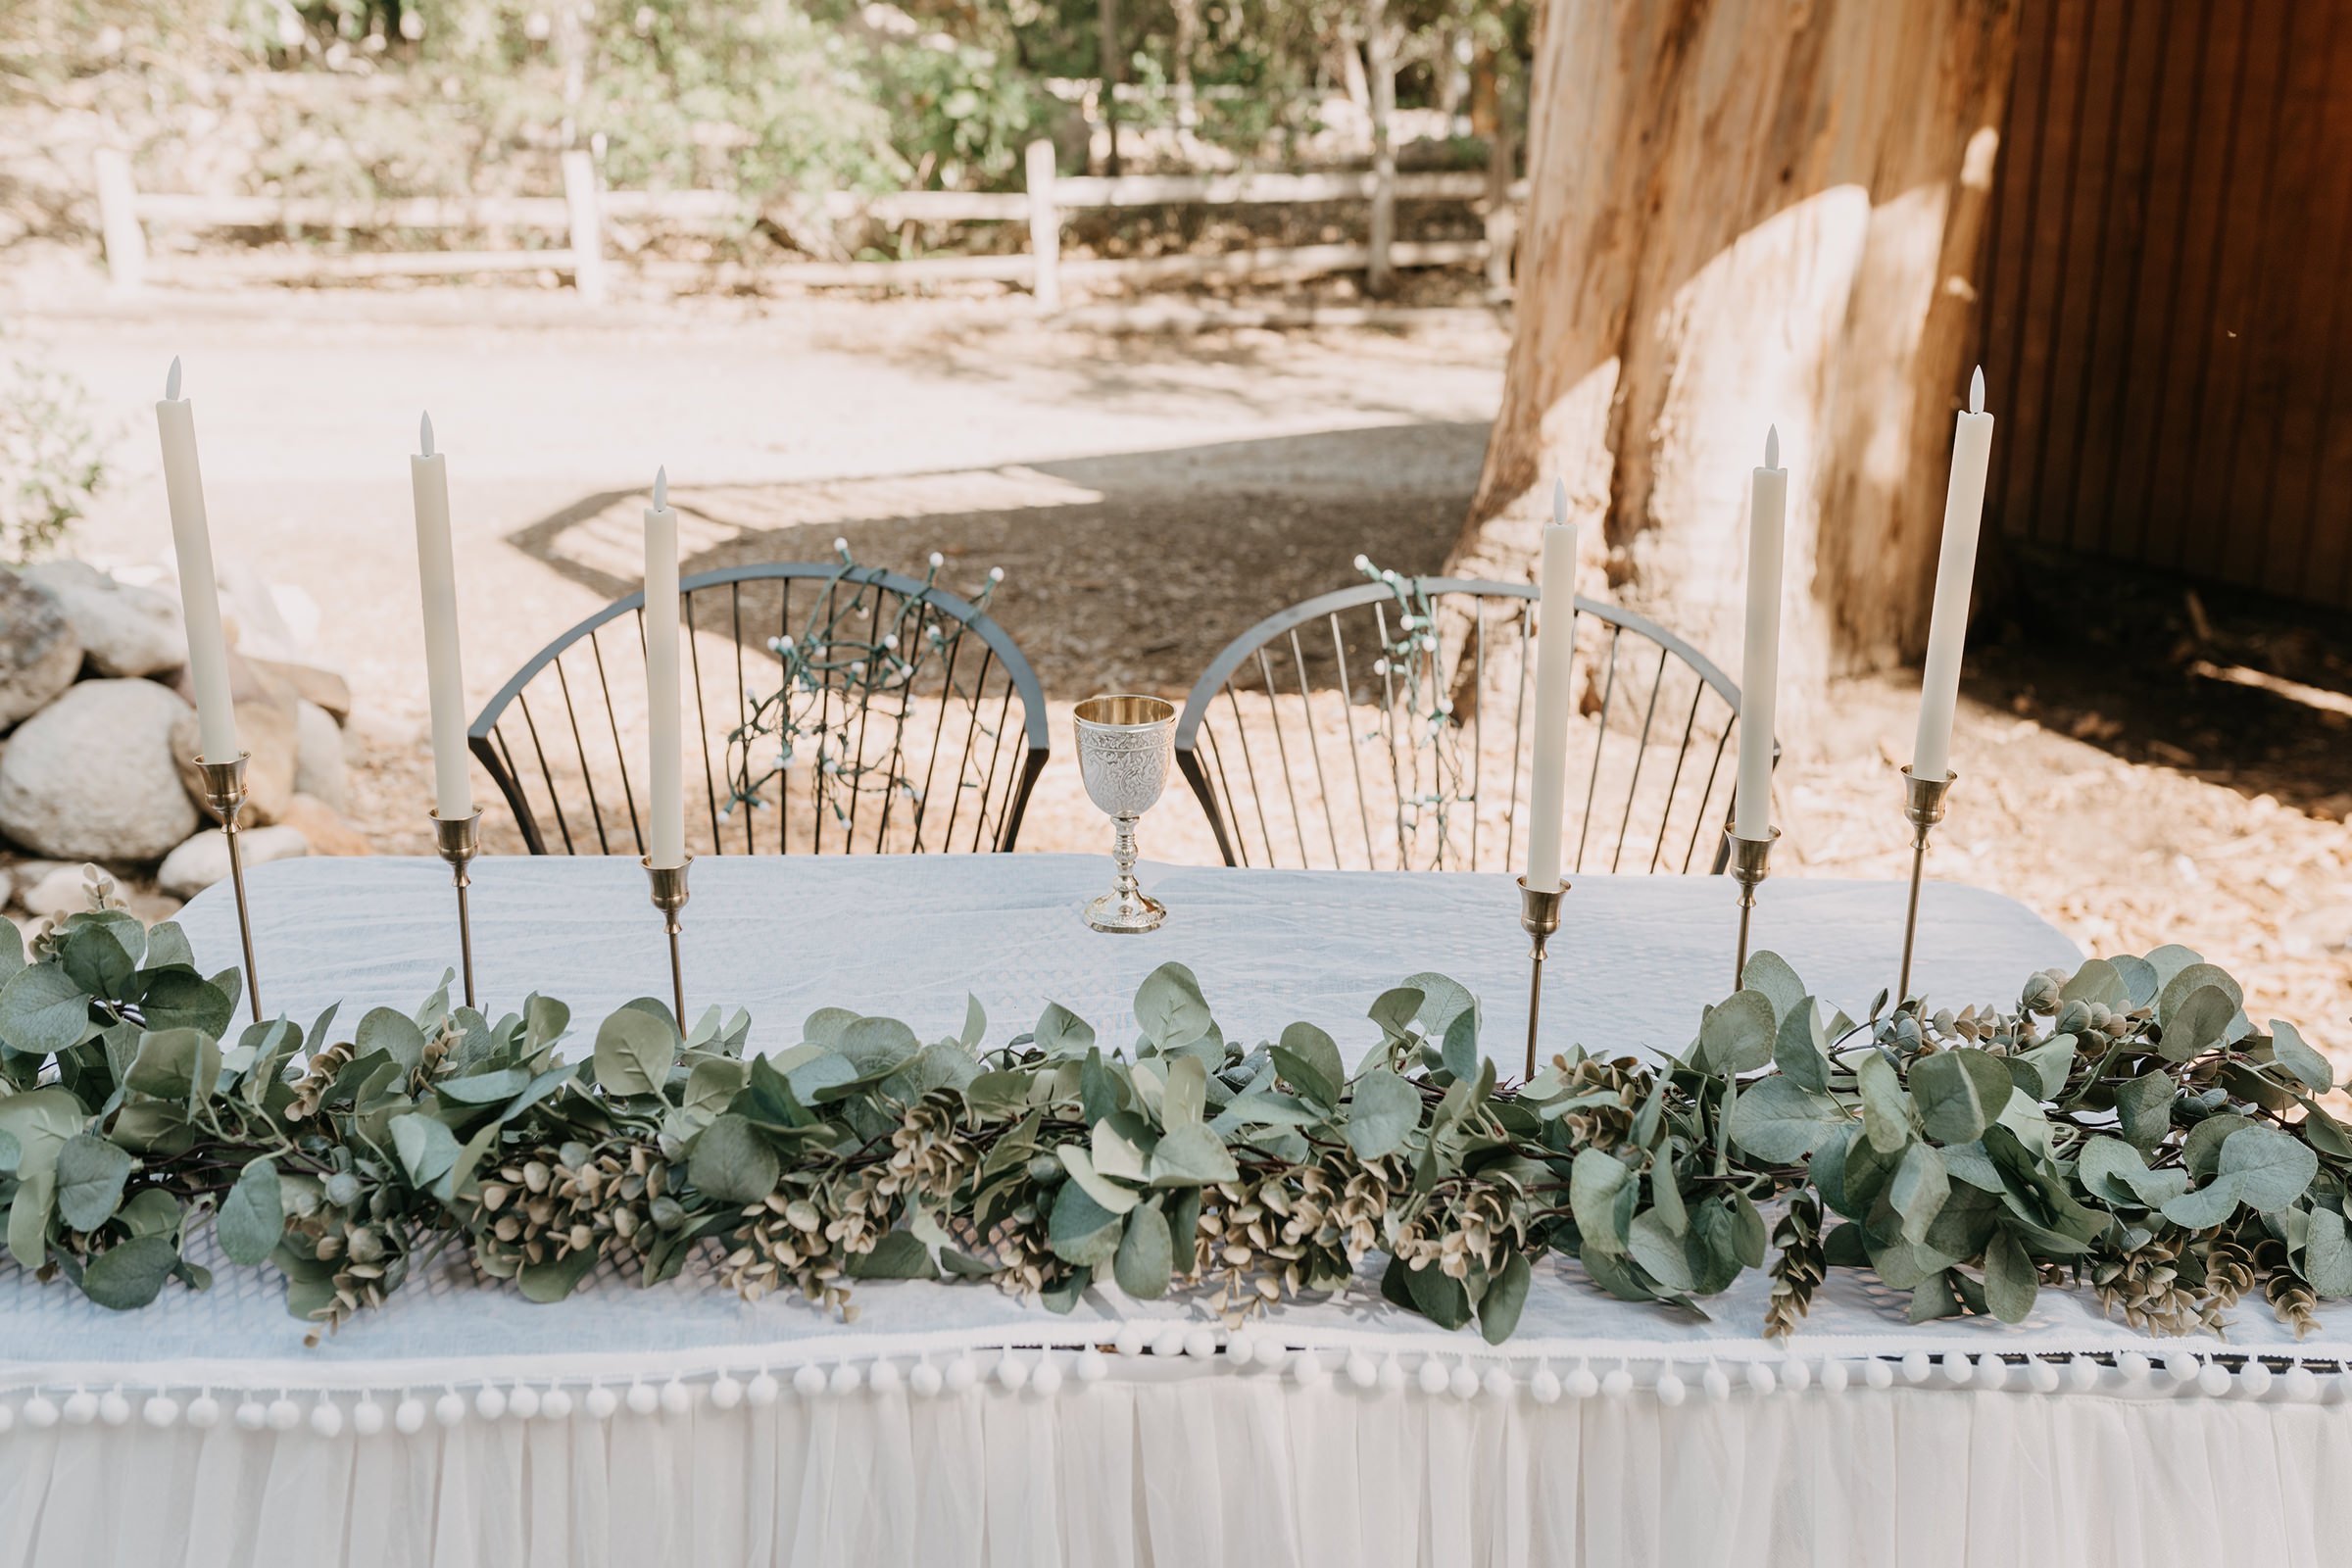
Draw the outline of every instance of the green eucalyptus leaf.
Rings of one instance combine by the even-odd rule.
[[[1336,1044],[1327,1033],[1310,1023],[1295,1022],[1284,1029],[1279,1043],[1270,1054],[1279,1074],[1299,1093],[1327,1107],[1336,1107],[1340,1102],[1341,1092],[1347,1081],[1346,1070]]]
[[[363,1016],[354,1034],[355,1054],[361,1057],[381,1050],[403,1067],[413,1071],[421,1066],[426,1040],[424,1032],[413,1018],[390,1007],[375,1007]]]
[[[2325,1207],[2312,1210],[2301,1273],[2317,1295],[2331,1299],[2352,1297],[2352,1239],[2348,1239],[2344,1215]]]
[[[1984,1288],[1985,1303],[1993,1316],[2012,1325],[2024,1322],[2032,1310],[2038,1289],[2038,1274],[2031,1256],[2007,1228],[1998,1231],[1984,1253]]]
[[[909,1230],[902,1229],[886,1233],[867,1252],[852,1254],[845,1264],[845,1272],[851,1277],[860,1279],[938,1279],[942,1271],[923,1240]]]
[[[609,1016],[599,1028],[594,1049],[594,1068],[598,1083],[607,1093],[627,1098],[658,1093],[666,1082],[680,1043],[676,1032],[664,1019],[636,1008],[624,1007]]]
[[[147,948],[145,930],[136,917],[119,909],[78,913],[70,919],[56,943],[56,956],[65,973],[78,988],[92,996],[119,999],[125,997]]]
[[[1350,1148],[1363,1159],[1375,1159],[1401,1150],[1407,1137],[1418,1125],[1423,1101],[1410,1084],[1394,1072],[1384,1067],[1364,1072],[1353,1085],[1346,1135]]]
[[[1405,977],[1399,988],[1416,990],[1422,995],[1414,1015],[1422,1031],[1432,1039],[1444,1039],[1457,1020],[1466,1014],[1472,1016],[1474,1033],[1479,1004],[1474,994],[1454,980],[1435,972],[1424,972]],[[1472,1076],[1475,1072],[1456,1075]]]
[[[414,1187],[427,1190],[452,1170],[460,1154],[460,1146],[452,1130],[435,1116],[413,1112],[392,1117],[389,1126],[396,1152]]]
[[[1153,970],[1140,985],[1133,1007],[1139,1027],[1153,1047],[1164,1053],[1190,1045],[1209,1033],[1214,1021],[1194,972],[1182,963],[1168,962]]]
[[[0,1041],[15,1051],[39,1057],[72,1050],[98,1030],[88,1013],[92,999],[59,964],[43,963],[20,968],[0,988]]]
[[[1766,1065],[1772,1058],[1779,1026],[1771,999],[1761,992],[1743,989],[1706,1012],[1699,1035],[1707,1071],[1720,1074],[1748,1072]]]
[[[524,1298],[538,1304],[549,1304],[565,1299],[593,1271],[601,1255],[595,1248],[570,1250],[560,1257],[550,1257],[538,1262],[525,1262],[515,1276],[517,1288]]]
[[[2130,990],[2122,974],[2113,963],[2101,958],[2090,958],[2079,969],[2060,990],[2061,1002],[2079,1001],[2123,1008],[2131,1003]]]
[[[136,1167],[132,1156],[103,1137],[80,1131],[65,1142],[57,1153],[55,1169],[55,1200],[58,1216],[68,1228],[81,1232],[95,1232],[112,1217],[122,1200],[126,1181]]]
[[[1824,1093],[1830,1088],[1831,1066],[1818,1002],[1806,995],[1782,1011],[1774,1048],[1774,1063],[1788,1080],[1807,1090]]]
[[[1482,1059],[1478,1045],[1478,1016],[1475,1010],[1465,1010],[1454,1015],[1444,1032],[1441,1049],[1441,1063],[1457,1079],[1471,1079],[1477,1077]]]
[[[285,1219],[282,1183],[274,1162],[266,1156],[249,1160],[223,1198],[215,1220],[216,1234],[223,1254],[240,1264],[256,1265],[267,1261],[283,1237]]]
[[[148,1031],[141,1037],[137,1053],[124,1076],[125,1087],[138,1093],[190,1104],[210,1096],[222,1069],[219,1042],[191,1027]]]
[[[694,1186],[715,1201],[741,1207],[761,1202],[776,1190],[782,1171],[780,1158],[770,1142],[743,1115],[728,1113],[719,1115],[696,1137],[689,1152],[688,1175]]]
[[[1067,1263],[1096,1268],[1112,1264],[1123,1234],[1122,1216],[1098,1203],[1083,1184],[1073,1181],[1063,1183],[1055,1192],[1048,1228],[1050,1249]]]
[[[1156,1204],[1139,1204],[1128,1213],[1113,1262],[1113,1275],[1123,1293],[1138,1299],[1157,1299],[1166,1293],[1173,1269],[1173,1245],[1167,1218]]]
[[[2164,1025],[2160,1049],[2167,1060],[2181,1061],[2224,1044],[2239,1004],[2230,992],[2217,985],[2201,985],[2182,997]]]
[[[2221,1147],[2219,1168],[2221,1174],[2236,1180],[2239,1200],[2265,1214],[2281,1212],[2302,1198],[2319,1172],[2318,1158],[2307,1146],[2270,1126],[2252,1125],[2231,1132]]]
[[[1625,1252],[1631,1217],[1631,1176],[1626,1166],[1610,1154],[1591,1146],[1578,1152],[1570,1165],[1570,1208],[1582,1238],[1584,1250],[1609,1256]]]
[[[2178,1086],[2163,1071],[2153,1070],[2119,1085],[2116,1091],[2116,1110],[2125,1139],[2142,1152],[2155,1149],[2169,1132]]]
[[[1489,1344],[1499,1345],[1507,1341],[1516,1330],[1532,1284],[1533,1270],[1526,1252],[1511,1250],[1499,1270],[1494,1274],[1476,1305],[1477,1318],[1482,1336]]]
[[[1078,1144],[1062,1144],[1054,1152],[1072,1180],[1105,1211],[1114,1215],[1124,1215],[1138,1203],[1140,1196],[1136,1190],[1122,1185],[1099,1173],[1086,1147]]]
[[[1161,1107],[1162,1126],[1170,1130],[1202,1121],[1205,1109],[1207,1075],[1205,1063],[1194,1056],[1176,1056],[1165,1061]]]
[[[2174,1223],[2195,1231],[2223,1224],[2235,1212],[2238,1201],[2238,1184],[2234,1176],[2218,1176],[2204,1186],[2170,1200],[2162,1205],[2163,1216]]]
[[[100,1306],[116,1310],[129,1310],[144,1307],[153,1301],[180,1262],[177,1247],[169,1237],[147,1236],[124,1241],[92,1258],[82,1272],[79,1284],[85,1296]]]
[[[2274,1056],[2277,1061],[2315,1094],[2327,1094],[2333,1086],[2331,1067],[2327,1058],[2311,1048],[2292,1024],[2275,1019],[2269,1022]]]
[[[188,971],[175,968],[152,975],[140,1000],[139,1010],[146,1029],[160,1031],[186,1027],[216,1039],[226,1033],[234,1016],[241,980],[233,969],[208,980]],[[315,1032],[310,1038],[322,1042],[322,1034]]]
[[[1943,1159],[1936,1148],[1925,1143],[1913,1143],[1904,1152],[1886,1191],[1886,1200],[1899,1217],[1899,1229],[1904,1238],[1915,1243],[1925,1241],[1950,1194],[1950,1183]]]
[[[860,1017],[842,1030],[833,1049],[850,1062],[859,1080],[869,1080],[888,1076],[906,1065],[921,1051],[921,1044],[910,1027],[896,1018]]]
[[[1772,1005],[1777,1022],[1782,1024],[1809,999],[1802,982],[1792,967],[1778,954],[1768,951],[1759,951],[1750,956],[1740,976],[1740,988],[1764,994]]]
[[[1998,1116],[2011,1096],[2013,1081],[2001,1058],[1977,1048],[1958,1048],[1920,1057],[1911,1064],[1907,1088],[1920,1110],[1925,1133],[1939,1143],[1968,1143],[1978,1138]]]
[[[1240,1174],[1228,1148],[1206,1123],[1193,1122],[1168,1129],[1151,1152],[1148,1163],[1152,1187],[1193,1187],[1237,1179]]]
[[[1857,1086],[1862,1105],[1864,1133],[1872,1149],[1883,1154],[1892,1154],[1913,1139],[1909,1111],[1910,1102],[1894,1066],[1881,1054],[1873,1050],[1862,1056],[1856,1068]]]
[[[1792,1078],[1773,1075],[1746,1089],[1739,1098],[1728,1120],[1727,1133],[1731,1140],[1749,1155],[1770,1164],[1790,1164],[1809,1155],[1830,1134],[1850,1121],[1843,1107],[1832,1097],[1800,1086]]]
[[[2198,960],[2190,962],[2166,975],[2153,1010],[2158,1025],[2169,1030],[2181,1007],[2195,992],[2209,986],[2221,990],[2229,998],[2232,1008],[2242,1005],[2242,988],[2228,972],[2215,965]]]

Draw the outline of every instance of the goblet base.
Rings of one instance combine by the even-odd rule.
[[[1102,895],[1090,903],[1085,909],[1086,922],[1097,931],[1117,934],[1145,933],[1158,928],[1168,911],[1162,903],[1141,892],[1114,891]]]

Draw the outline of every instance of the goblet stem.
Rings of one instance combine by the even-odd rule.
[[[1124,904],[1133,902],[1140,894],[1140,885],[1133,872],[1139,857],[1135,836],[1137,817],[1123,814],[1115,817],[1114,861],[1116,869],[1114,889]]]

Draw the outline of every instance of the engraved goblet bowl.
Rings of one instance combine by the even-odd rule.
[[[1176,708],[1164,699],[1133,694],[1107,694],[1083,700],[1073,709],[1081,769],[1090,800],[1113,819],[1115,876],[1112,890],[1088,904],[1084,916],[1094,929],[1124,934],[1155,929],[1165,917],[1165,906],[1142,892],[1133,871],[1137,858],[1134,830],[1136,822],[1162,795],[1172,763]]]

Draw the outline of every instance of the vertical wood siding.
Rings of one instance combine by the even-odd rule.
[[[1990,404],[2002,418],[1988,502],[2005,536],[2352,610],[2352,0],[2029,0],[1998,171],[1980,320]]]

